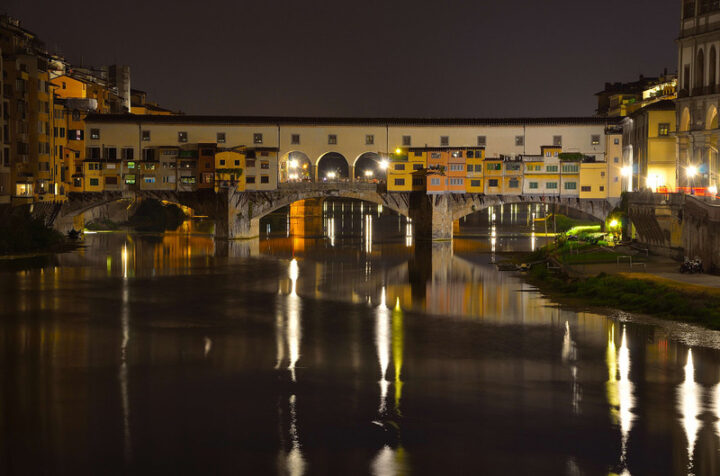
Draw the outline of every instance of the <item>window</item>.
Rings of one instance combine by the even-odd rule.
[[[450,185],[463,185],[464,183],[464,179],[462,178],[450,178],[449,181]]]
[[[462,164],[453,163],[449,164],[449,170],[452,171],[463,171],[464,167],[463,168],[463,164]]]
[[[431,178],[431,185],[438,186],[440,185],[440,179],[438,178]]]
[[[546,185],[546,189],[557,189],[558,187],[558,186],[557,182],[547,182]]]
[[[616,138],[615,138],[613,142],[615,146],[616,145],[619,145],[620,141],[620,139]]]
[[[81,141],[84,140],[84,130],[78,129],[69,129],[68,132],[68,140],[77,140]]]
[[[143,130],[142,133],[142,141],[150,141],[151,139],[151,135],[149,130]]]
[[[147,163],[145,164],[144,165],[144,169],[147,170],[155,170],[155,164],[153,163]]]
[[[256,166],[256,159],[246,159],[246,166],[249,168],[255,168]]]
[[[99,179],[97,178],[90,178],[89,181],[90,186],[99,186]]]
[[[449,144],[449,136],[441,136],[440,139],[440,145],[443,146],[448,146]]]
[[[502,164],[498,163],[488,163],[486,168],[487,168],[488,171],[497,171],[502,170]]]
[[[538,189],[538,182],[536,182],[530,181],[528,185],[529,189]]]
[[[108,185],[117,185],[118,181],[118,178],[114,176],[107,176],[109,177],[105,177],[105,184]]]
[[[600,144],[600,135],[591,135],[591,145],[595,146]]]
[[[482,135],[478,136],[477,137],[477,145],[482,147],[486,146],[486,136]]]
[[[423,152],[421,151],[414,151],[413,154],[415,157],[421,157],[423,156]]]
[[[195,184],[196,182],[196,177],[194,176],[184,176],[179,178],[182,184]]]
[[[498,179],[489,179],[488,184],[489,187],[498,187]]]
[[[261,176],[261,183],[267,184],[268,182],[269,184],[269,176],[263,175],[265,176]]]
[[[254,176],[246,176],[246,183],[249,184],[255,184],[256,182],[256,177]]]
[[[117,160],[117,148],[113,147],[106,147],[104,151],[104,155],[105,159],[110,160]]]
[[[515,136],[515,145],[518,146],[524,146],[524,136]]]
[[[618,157],[614,157],[614,163],[619,163],[619,159]]]
[[[670,132],[670,124],[668,123],[659,123],[658,128],[658,135],[661,136],[668,136]]]
[[[437,152],[433,152],[430,154],[430,158],[433,159],[440,159],[441,157],[441,153]]]
[[[405,169],[405,164],[399,163],[395,164],[394,165],[394,170],[399,171],[404,171]]]
[[[337,143],[337,135],[333,134],[329,134],[328,137],[328,144],[331,145],[336,145]]]
[[[581,191],[584,192],[591,192],[591,186],[581,186]]]
[[[579,167],[577,164],[563,164],[562,167],[562,172],[565,173],[578,173]]]
[[[564,185],[564,189],[567,190],[576,190],[577,186],[576,182],[565,182]]]
[[[463,156],[463,152],[461,151],[453,151],[451,155],[453,159],[454,158],[462,158]]]
[[[134,149],[132,148],[123,148],[122,151],[122,158],[125,160],[133,160],[134,158]]]
[[[72,120],[75,121],[79,121],[80,119],[80,112],[76,110],[75,109],[72,113]]]
[[[509,181],[509,188],[518,188],[519,186],[519,180],[514,178]]]
[[[482,172],[482,165],[480,164],[476,164],[474,167],[475,172]]]
[[[467,167],[467,172],[472,172],[473,170],[473,166],[472,164],[468,164]]]
[[[175,176],[171,175],[169,176],[164,176],[161,178],[163,178],[162,182],[165,184],[174,184],[176,180],[175,181]]]
[[[471,180],[470,184],[472,188],[473,187],[480,187],[481,185],[481,180]]]
[[[411,136],[407,135],[403,135],[405,136],[402,136],[402,145],[405,146],[411,146]]]
[[[149,177],[144,177],[144,182],[147,183],[155,183],[155,177],[151,177],[153,176]]]
[[[291,144],[296,145],[300,144],[300,134],[292,134],[291,137]]]
[[[219,165],[221,166],[225,166],[226,165],[226,161],[224,159],[220,159],[219,161]]]
[[[403,186],[405,183],[405,179],[396,178],[394,181],[394,185],[399,186]]]
[[[128,174],[126,175],[125,176],[125,183],[127,184],[131,184],[131,185],[136,183],[136,179],[134,174]]]
[[[155,160],[155,149],[149,148],[147,149],[143,149],[143,159],[147,161],[151,161]]]
[[[603,186],[599,186],[599,190],[602,192],[604,191],[605,187]]]
[[[94,128],[90,130],[90,138],[93,140],[99,140],[100,138],[100,130]]]
[[[234,163],[235,166],[238,167],[240,166],[240,160],[235,160]]]
[[[260,168],[263,169],[269,169],[269,161],[263,160],[261,160],[260,164]]]
[[[261,133],[254,133],[253,136],[253,143],[256,144],[263,144],[263,134]]]
[[[186,131],[179,131],[178,134],[178,141],[182,143],[184,143],[188,141],[188,136]]]
[[[605,172],[603,171],[601,171],[601,177],[605,177]]]
[[[419,163],[417,164],[413,164],[413,170],[422,170],[423,166],[423,164],[419,164]]]
[[[505,166],[506,170],[511,171],[519,171],[521,168],[521,164],[519,163],[507,163]]]
[[[469,158],[473,158],[474,156],[474,151],[470,150],[468,150],[466,155],[468,159]],[[479,156],[478,157],[479,159]]]
[[[374,145],[374,135],[366,135],[365,138],[365,144],[368,145]]]
[[[88,158],[95,159],[100,159],[100,155],[101,155],[99,147],[89,147],[88,150]]]
[[[560,135],[554,135],[553,138],[553,146],[560,147],[562,146],[562,136]]]
[[[424,183],[422,178],[413,178],[412,183],[414,185],[420,186]]]
[[[558,172],[558,165],[547,165],[546,167],[546,171],[549,172]]]
[[[218,132],[217,135],[217,143],[225,143],[226,141],[226,133],[224,132]]]

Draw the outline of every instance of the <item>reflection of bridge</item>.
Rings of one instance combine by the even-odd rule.
[[[356,182],[322,182],[280,183],[277,190],[236,192],[232,190],[188,192],[160,191],[107,192],[71,195],[68,201],[50,211],[45,210],[48,221],[61,230],[67,230],[80,224],[103,217],[112,218],[113,213],[127,213],[135,199],[152,198],[181,204],[193,209],[199,214],[206,215],[216,221],[216,237],[232,239],[258,237],[260,219],[273,211],[301,200],[311,199],[344,198],[361,200],[381,205],[411,219],[416,238],[439,240],[452,239],[453,222],[467,215],[491,206],[518,203],[554,203],[573,209],[600,220],[604,219],[613,207],[607,199],[588,199],[526,195],[492,195],[457,193],[435,194],[431,195],[424,192],[387,192],[384,184]],[[128,201],[119,207],[120,200]]]

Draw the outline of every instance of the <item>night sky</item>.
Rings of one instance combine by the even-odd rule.
[[[300,1],[294,0],[234,1],[133,0],[116,2],[4,0],[1,8],[46,42],[48,48],[84,65],[119,63],[132,66],[132,87],[145,90],[161,105],[188,113],[245,115],[474,117],[592,115],[596,106],[594,94],[603,89],[605,81],[628,81],[677,69],[676,39],[679,26],[680,0],[436,0]]]

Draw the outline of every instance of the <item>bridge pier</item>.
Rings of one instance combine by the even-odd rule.
[[[215,217],[215,238],[228,240],[239,239],[249,239],[259,237],[260,233],[260,216],[253,216],[253,204],[248,198],[248,194],[225,189],[217,192],[217,211]]]
[[[412,220],[414,235],[417,240],[448,241],[453,239],[453,220],[452,205],[448,194],[429,195],[424,192],[411,192],[410,197],[408,211],[408,216]]]

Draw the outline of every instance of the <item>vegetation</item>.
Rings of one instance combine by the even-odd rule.
[[[119,224],[111,220],[107,219],[102,219],[97,221],[91,222],[86,224],[85,227],[87,230],[96,231],[113,231],[119,229]]]
[[[573,279],[561,274],[553,273],[544,266],[534,266],[529,274],[529,280],[543,291],[562,294],[563,296],[582,299],[585,304],[597,306],[618,308],[627,311],[654,315],[675,320],[699,323],[714,329],[720,329],[720,295],[708,293],[695,289],[683,289],[649,280],[602,274],[594,277]]]
[[[45,225],[44,221],[33,217],[29,214],[9,214],[0,221],[0,254],[23,253],[46,250],[57,246],[63,243],[64,237],[57,231]]]
[[[174,230],[178,228],[186,218],[185,214],[177,205],[171,204],[164,204],[158,200],[148,199],[141,202],[136,212],[127,223],[138,231],[155,232],[163,232],[167,230]]]
[[[543,222],[547,220],[548,231],[553,231],[553,215],[554,217],[555,230],[559,233],[563,233],[568,232],[574,228],[577,228],[587,226],[597,226],[597,230],[599,231],[599,225],[594,225],[595,222],[584,220],[574,219],[561,214],[551,214],[543,218],[536,218],[535,221],[536,225],[543,226]]]

